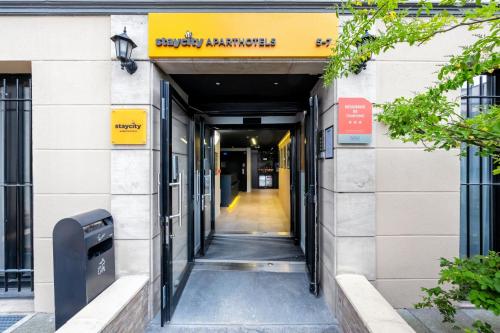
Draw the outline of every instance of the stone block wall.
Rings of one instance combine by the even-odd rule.
[[[372,141],[369,145],[339,144],[336,138],[337,129],[337,102],[339,97],[363,97],[374,103],[382,103],[400,96],[409,96],[431,85],[441,64],[446,60],[446,55],[460,50],[459,46],[474,37],[462,29],[416,49],[403,46],[372,59],[362,73],[337,80],[331,87],[324,87],[320,82],[312,92],[319,95],[321,112],[320,123],[321,130],[334,124],[335,142],[334,160],[320,161],[321,243],[322,283],[327,302],[331,304],[337,288],[330,278],[343,273],[362,274],[378,288],[394,307],[411,307],[420,297],[420,288],[433,286],[437,281],[439,269],[439,258],[458,256],[460,199],[459,188],[459,173],[460,169],[458,151],[446,151],[426,152],[423,145],[406,144],[389,138],[383,125],[374,121]],[[451,99],[460,97],[457,92],[450,94]],[[380,110],[374,109],[375,114]]]
[[[110,167],[111,159],[109,133],[110,84],[111,79],[110,42],[110,18],[103,16],[60,17],[30,16],[0,16],[0,29],[7,32],[0,47],[0,63],[5,64],[1,69],[12,73],[27,72],[32,74],[32,102],[33,212],[34,294],[34,310],[42,312],[54,312],[52,231],[55,224],[62,218],[96,208],[110,209]],[[20,63],[29,65],[19,67]]]
[[[137,294],[109,324],[101,331],[104,333],[113,333],[118,332],[129,333],[144,332],[150,320],[148,308],[149,308],[149,284],[145,284],[141,290]]]
[[[341,274],[336,277],[336,282],[338,286],[337,295],[335,302],[337,311],[336,315],[343,332],[346,333],[385,333],[389,332],[398,333],[416,333],[380,294],[364,276],[355,274]]]
[[[144,332],[150,321],[149,310],[150,305],[149,298],[150,283],[147,275],[131,275],[120,278],[116,281],[71,318],[61,327],[56,331],[59,333],[72,333],[76,332],[99,333],[111,333],[118,332],[129,333]]]

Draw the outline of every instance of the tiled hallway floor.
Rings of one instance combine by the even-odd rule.
[[[215,235],[203,259],[214,260],[247,260],[270,261],[304,261],[305,258],[299,246],[294,245],[292,239],[284,237],[267,237],[235,235],[229,236],[225,236]]]
[[[277,189],[252,189],[252,192],[239,192],[239,198],[233,208],[221,207],[221,213],[216,220],[216,233],[246,232],[249,233],[255,232],[262,233],[274,233],[278,232],[287,233],[290,231],[290,222],[284,211],[279,198]]]

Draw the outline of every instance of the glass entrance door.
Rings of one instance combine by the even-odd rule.
[[[171,318],[179,299],[192,267],[192,245],[191,238],[192,232],[191,228],[192,224],[192,197],[193,164],[192,160],[193,152],[193,131],[192,126],[193,122],[184,101],[167,81],[161,81],[162,104],[161,109],[161,124],[160,131],[161,147],[159,192],[162,247],[162,256],[161,321],[162,325]]]
[[[214,159],[213,136],[213,131],[205,125],[202,132],[203,136],[202,144],[203,150],[202,155],[203,159],[202,182],[201,180],[202,188],[202,199],[201,203],[203,222],[203,234],[205,241],[205,248],[209,245],[211,237],[213,236],[215,225],[213,210],[213,200],[214,196],[213,192],[214,186],[214,175],[213,171]]]
[[[318,98],[316,95],[310,98],[310,107],[305,119],[306,141],[305,149],[306,161],[306,237],[305,241],[306,253],[306,262],[310,278],[310,291],[317,296],[319,293],[319,275],[318,271],[319,255],[319,243],[318,239],[319,233],[318,208],[317,202],[318,190],[318,139]]]
[[[214,153],[213,130],[208,126],[201,117],[197,119],[195,127],[195,148],[196,152],[195,163],[195,173],[198,178],[196,181],[197,189],[196,187],[195,203],[197,211],[195,212],[196,220],[195,230],[197,234],[195,237],[195,243],[200,244],[198,254],[203,257],[215,230],[215,221],[213,201],[214,195]]]
[[[201,185],[202,173],[201,152],[202,146],[201,142],[202,128],[202,123],[200,117],[195,115],[195,119],[194,150],[194,198],[193,202],[194,206],[194,251],[196,255],[204,255],[204,248],[202,248],[202,238],[201,205]]]

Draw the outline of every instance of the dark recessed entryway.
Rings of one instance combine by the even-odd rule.
[[[291,115],[306,108],[310,91],[319,79],[318,75],[297,74],[293,75],[278,74],[260,75],[245,74],[213,75],[186,75],[182,74],[171,76],[189,96],[190,105],[202,112],[211,115],[269,115],[285,114]]]
[[[286,129],[255,128],[257,129],[225,129],[220,131],[221,135],[221,147],[232,148],[245,148],[251,146],[251,140],[253,137],[260,148],[273,148],[277,149],[277,143],[284,137],[288,130]]]

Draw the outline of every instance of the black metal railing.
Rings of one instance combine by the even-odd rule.
[[[31,76],[23,74],[19,75],[0,75],[0,217],[4,223],[0,223],[0,290],[4,291],[4,295],[22,291],[31,293],[33,289],[33,242],[32,213],[33,209],[32,198],[32,139],[31,135],[32,113]]]

